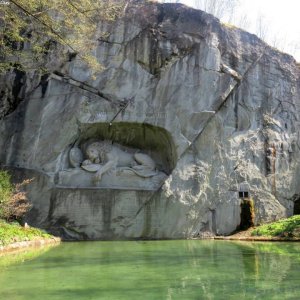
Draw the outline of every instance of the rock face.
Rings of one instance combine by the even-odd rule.
[[[16,178],[36,178],[28,188],[28,197],[34,206],[26,218],[29,224],[47,229],[68,239],[90,239],[183,238],[200,237],[207,234],[229,234],[244,224],[258,224],[293,215],[294,203],[300,196],[299,141],[300,69],[292,57],[272,49],[255,36],[240,30],[223,26],[211,15],[177,4],[140,4],[136,1],[127,7],[123,17],[112,23],[99,25],[99,30],[110,32],[108,39],[100,40],[94,52],[106,69],[93,77],[91,71],[77,58],[59,63],[55,57],[64,57],[59,53],[54,54],[49,62],[54,72],[41,78],[32,72],[13,71],[1,77],[0,164],[14,172]],[[109,141],[134,157],[128,165],[113,164],[117,155],[92,157],[87,171],[81,168],[82,161],[88,159],[84,146],[95,141]],[[148,177],[136,175],[133,170],[145,167],[145,160]],[[108,168],[94,181],[94,173],[101,168]],[[248,211],[242,211],[242,207],[248,207]]]

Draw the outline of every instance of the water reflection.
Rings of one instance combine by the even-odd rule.
[[[56,245],[47,245],[43,247],[41,247],[29,248],[21,250],[10,252],[4,252],[0,253],[0,270],[13,264],[18,264],[23,263],[26,261],[31,260],[40,256],[48,251]]]
[[[299,250],[300,245],[295,243],[242,243],[223,241],[152,241],[150,242],[105,242],[67,243],[50,250],[43,254],[29,261],[8,266],[2,268],[0,256],[0,299],[131,299],[272,299],[296,299],[300,292],[299,282],[300,262]]]

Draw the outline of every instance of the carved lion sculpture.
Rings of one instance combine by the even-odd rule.
[[[95,179],[98,181],[100,181],[103,174],[109,171],[118,169],[119,170],[129,170],[142,177],[149,177],[153,176],[157,174],[155,167],[155,163],[150,156],[142,153],[129,153],[123,150],[119,146],[115,145],[108,141],[98,141],[100,142],[95,142],[87,146],[86,151],[87,160],[83,161],[81,166],[84,170],[92,172],[96,172]]]

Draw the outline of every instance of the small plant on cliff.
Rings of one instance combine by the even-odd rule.
[[[25,180],[21,183],[14,185],[11,182],[11,178],[7,171],[0,171],[0,218],[1,218],[7,221],[12,221],[17,220],[15,221],[21,222],[23,217],[30,208],[31,207],[26,196],[26,193],[22,190],[24,186],[33,180]]]

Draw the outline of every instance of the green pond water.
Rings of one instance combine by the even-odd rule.
[[[57,247],[10,255],[0,256],[0,299],[17,300],[80,299],[208,299],[300,299],[300,243],[245,243],[222,241],[192,241],[89,242],[73,243],[64,243]]]

